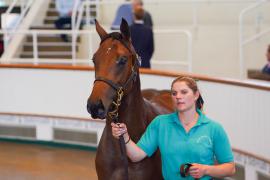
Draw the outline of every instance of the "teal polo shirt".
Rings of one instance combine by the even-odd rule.
[[[213,165],[216,160],[219,163],[233,162],[233,156],[230,144],[227,136],[222,126],[218,123],[208,118],[198,109],[199,117],[195,126],[191,128],[187,134],[178,117],[177,112],[171,114],[159,115],[152,121],[143,135],[137,144],[149,157],[159,148],[161,153],[162,167],[162,172],[163,176],[166,180],[193,179],[191,176],[184,178],[181,177],[180,172],[180,165],[186,163],[195,163]],[[201,180],[210,179],[210,176],[205,176],[199,179]]]

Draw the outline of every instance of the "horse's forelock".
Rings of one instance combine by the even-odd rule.
[[[113,32],[109,34],[108,34],[102,38],[101,43],[105,41],[106,39],[111,38],[121,41],[125,40],[124,39],[121,33],[117,32]]]

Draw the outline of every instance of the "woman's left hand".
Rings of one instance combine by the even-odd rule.
[[[194,178],[200,178],[206,174],[206,171],[207,165],[198,164],[194,163],[191,164],[193,165],[189,168],[189,172],[190,176],[192,176]]]

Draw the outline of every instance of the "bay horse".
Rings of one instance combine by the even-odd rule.
[[[97,149],[95,162],[98,179],[103,180],[118,180],[125,179],[125,169],[128,169],[128,179],[133,180],[145,180],[152,179],[157,180],[162,179],[160,154],[158,151],[152,156],[136,163],[128,161],[128,164],[123,163],[121,151],[118,140],[112,136],[111,125],[112,119],[107,115],[115,106],[115,101],[118,97],[119,89],[122,89],[122,95],[117,109],[118,121],[126,124],[131,139],[135,142],[139,140],[149,123],[159,114],[169,113],[173,111],[169,92],[160,93],[156,90],[150,90],[142,92],[140,87],[139,64],[138,56],[135,51],[131,43],[129,27],[126,21],[123,18],[120,27],[120,32],[107,33],[96,20],[96,30],[101,39],[100,45],[93,57],[93,61],[95,69],[95,82],[90,96],[87,102],[87,109],[93,118],[106,119],[105,127]],[[160,94],[163,100],[157,98]],[[142,96],[145,94],[147,99]]]

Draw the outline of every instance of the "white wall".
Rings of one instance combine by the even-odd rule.
[[[86,110],[86,105],[87,99],[91,91],[94,76],[92,72],[80,71],[42,70],[20,69],[0,69],[1,93],[1,98],[0,108],[2,112],[12,112],[33,113],[49,115],[53,115],[83,117],[89,117],[89,116]]]

